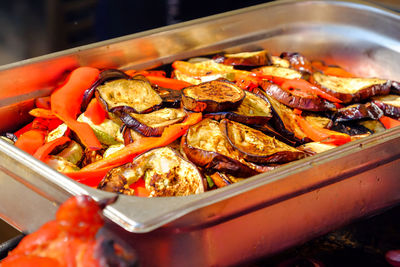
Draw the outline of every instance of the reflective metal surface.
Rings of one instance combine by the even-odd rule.
[[[326,232],[358,218],[396,204],[400,201],[400,181],[397,174],[400,162],[400,128],[392,130],[353,142],[322,154],[285,165],[276,170],[247,179],[240,183],[196,196],[148,199],[122,196],[116,204],[106,209],[110,229],[117,232],[138,250],[146,267],[161,263],[165,266],[202,266],[235,264],[273,253]],[[48,94],[66,70],[81,65],[101,67],[146,68],[193,56],[221,51],[233,52],[263,48],[275,54],[285,51],[299,51],[311,59],[325,59],[328,63],[340,65],[359,75],[383,77],[400,81],[400,18],[397,14],[354,2],[328,1],[279,1],[112,40],[5,66],[0,69],[0,128],[4,130],[18,127],[22,120],[5,119],[25,114],[31,100],[38,95]],[[53,216],[57,205],[71,194],[89,193],[97,199],[111,195],[74,182],[5,142],[0,143],[0,216],[19,229],[33,230]],[[15,84],[15,90],[10,90],[10,84]],[[119,229],[112,221],[123,227]]]

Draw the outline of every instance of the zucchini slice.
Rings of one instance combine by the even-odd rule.
[[[266,66],[257,69],[254,71],[258,71],[265,75],[267,75],[279,77],[287,79],[300,79],[302,76],[302,74],[298,71],[288,68],[273,66]]]

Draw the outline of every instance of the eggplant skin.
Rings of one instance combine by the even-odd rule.
[[[319,112],[320,111],[335,110],[336,106],[332,103],[316,96],[314,97],[312,96],[308,97],[298,96],[287,90],[282,89],[281,87],[275,84],[269,82],[263,79],[261,86],[266,93],[281,103],[286,105],[292,108],[297,108],[303,110]]]
[[[215,80],[215,81],[200,83],[202,84],[187,87],[182,90],[182,104],[185,109],[196,112],[218,112],[236,109],[242,102],[245,97],[244,91],[233,83],[223,80]]]
[[[269,54],[266,50],[261,50],[263,51],[247,52],[246,52],[231,54],[220,55],[213,58],[213,60],[219,63],[221,62],[222,63],[226,65],[237,66],[252,66],[254,67],[259,66],[272,65],[272,61]]]
[[[350,103],[359,102],[368,99],[373,96],[380,95],[385,95],[389,94],[393,83],[389,80],[385,80],[373,78],[347,78],[325,75],[319,72],[315,72],[312,77],[313,83],[326,92],[331,95],[339,99],[345,103]]]
[[[285,163],[303,158],[306,155],[301,151],[296,149],[284,143],[279,141],[272,137],[266,135],[260,131],[256,130],[245,125],[227,120],[223,120],[221,123],[221,128],[232,146],[240,152],[246,160],[256,163],[261,163],[265,164],[272,163]]]
[[[181,121],[186,117],[186,113],[181,109],[166,108],[155,111],[151,113],[143,114],[127,113],[121,112],[120,117],[126,126],[135,130],[141,134],[145,136],[160,136],[166,127],[172,124],[177,123]]]
[[[237,109],[232,111],[205,114],[203,118],[211,118],[217,120],[227,119],[249,125],[262,125],[268,122],[272,116],[272,111],[271,106],[269,102],[253,93],[246,91],[246,96],[243,101]]]
[[[93,97],[95,92],[95,89],[100,85],[108,81],[114,80],[117,79],[128,79],[131,77],[122,71],[117,69],[106,69],[108,70],[103,70],[99,75],[98,79],[93,83],[91,87],[87,89],[84,93],[81,107],[81,111],[84,112],[86,109],[90,101]]]
[[[296,121],[294,112],[291,108],[286,106],[264,92],[260,91],[260,95],[265,97],[270,103],[272,108],[273,114],[274,114],[271,120],[273,127],[284,137],[290,140],[292,140],[298,145],[311,141],[298,125]]]
[[[381,109],[376,103],[372,102],[369,102],[365,104],[357,104],[351,105],[347,107],[339,109],[335,114],[334,119],[336,122],[340,122],[356,120],[365,119],[371,119],[376,120],[380,118],[383,114],[384,113]]]
[[[392,117],[399,118],[400,116],[400,96],[396,95],[385,95],[387,96],[383,96],[375,97],[373,99],[373,103],[377,106],[383,111],[384,115]]]
[[[303,73],[309,74],[313,74],[313,69],[311,64],[309,60],[304,56],[299,53],[295,52],[285,52],[281,53],[280,58],[285,59],[289,61],[292,68]]]
[[[191,126],[181,140],[181,149],[189,160],[198,166],[208,171],[219,171],[237,176],[238,177],[249,177],[257,174],[258,172],[248,166],[240,161],[240,154],[230,144],[220,129],[219,123],[210,119],[204,119],[203,121],[195,125]]]

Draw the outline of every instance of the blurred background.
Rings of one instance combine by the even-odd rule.
[[[42,55],[61,50],[146,30],[223,12],[266,2],[266,0],[203,0],[199,1],[183,0],[153,0],[149,1],[137,0],[38,0],[34,1],[26,0],[0,1],[0,65],[18,61],[24,59]]]

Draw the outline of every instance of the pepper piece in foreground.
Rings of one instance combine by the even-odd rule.
[[[97,150],[103,148],[91,128],[88,124],[76,121],[77,116],[80,112],[83,97],[85,90],[91,86],[95,82],[99,75],[99,70],[91,67],[81,67],[74,70],[70,75],[66,83],[54,92],[51,94],[51,109],[55,115],[67,124],[69,128],[75,132],[86,147],[92,150]]]

